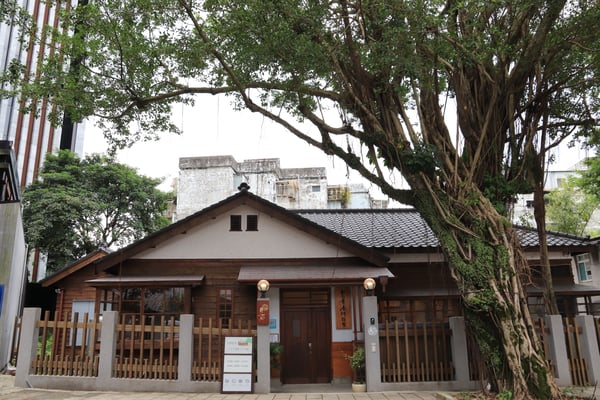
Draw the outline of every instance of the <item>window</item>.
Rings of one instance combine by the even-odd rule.
[[[178,320],[180,314],[184,312],[184,287],[172,287],[170,288],[128,288],[120,290],[116,289],[107,289],[101,294],[100,311],[109,310],[114,310],[119,311],[122,317],[128,323],[139,323],[142,316],[146,317],[146,323],[150,323],[148,317],[154,316],[157,323],[160,322],[160,318],[163,316],[167,319],[174,317]]]
[[[232,317],[233,305],[233,290],[229,288],[222,288],[218,290],[217,307],[218,318],[221,323],[222,327],[227,328],[230,326],[230,321]]]
[[[258,231],[258,215],[247,215],[246,220],[246,231]]]
[[[277,197],[287,197],[291,199],[296,199],[298,192],[298,182],[294,180],[284,180],[276,182],[276,193]]]
[[[231,215],[230,218],[230,231],[242,231],[242,219],[241,215]]]
[[[319,192],[321,191],[321,187],[318,185],[312,185],[311,187],[311,191],[314,192]]]
[[[591,261],[589,252],[584,254],[576,255],[577,265],[577,271],[580,282],[588,281],[592,280]]]
[[[84,322],[87,313],[87,322],[90,322],[94,320],[94,312],[95,300],[74,300],[72,304],[73,318],[77,312],[77,322]],[[82,344],[83,330],[81,328],[76,330],[76,345],[79,346]],[[90,328],[87,329],[86,336],[86,344],[89,344],[90,336]],[[72,340],[73,331],[71,331],[71,342]]]

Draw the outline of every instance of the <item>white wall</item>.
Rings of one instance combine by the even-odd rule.
[[[25,263],[26,252],[20,203],[0,203],[0,284],[5,285],[0,317],[0,371],[4,368],[9,360],[10,354],[10,348],[15,319],[20,313],[22,302],[23,290],[27,277],[27,271]]]

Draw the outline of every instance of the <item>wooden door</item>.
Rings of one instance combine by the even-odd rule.
[[[302,305],[297,303],[286,306],[285,296],[282,296],[282,342],[283,346],[282,361],[282,380],[284,384],[321,383],[331,383],[331,334],[330,309],[327,304],[306,304]]]

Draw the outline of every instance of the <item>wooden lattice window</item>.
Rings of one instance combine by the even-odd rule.
[[[258,215],[247,215],[246,220],[246,231],[258,231]]]
[[[230,231],[242,231],[242,219],[241,215],[231,215],[230,218]]]
[[[221,322],[222,327],[229,327],[231,319],[233,315],[233,290],[230,288],[220,288],[218,291],[217,304],[217,308],[218,318]]]

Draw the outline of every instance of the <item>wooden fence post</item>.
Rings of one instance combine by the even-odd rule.
[[[41,317],[41,308],[24,308],[21,327],[21,334],[20,345],[17,362],[17,367],[15,379],[15,386],[22,387],[27,387],[29,375],[31,371],[32,361],[36,358],[39,333],[39,330],[36,326]]]

